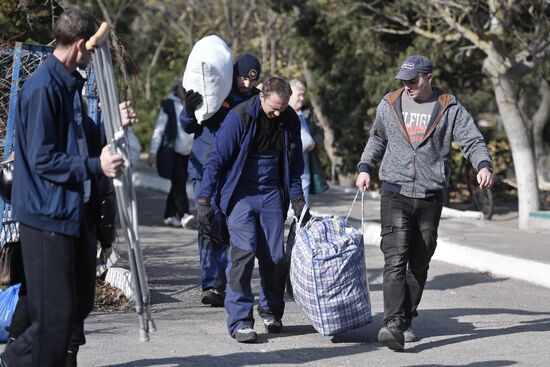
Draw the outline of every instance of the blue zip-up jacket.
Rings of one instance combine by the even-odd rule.
[[[220,108],[213,116],[206,120],[202,124],[198,124],[194,116],[189,116],[184,108],[180,115],[180,122],[185,132],[190,134],[194,134],[194,139],[191,152],[189,157],[188,172],[190,178],[194,180],[202,180],[203,174],[203,167],[209,159],[216,134],[222,123],[230,110],[238,104],[247,100],[260,93],[257,88],[252,88],[248,94],[242,94],[234,87]]]
[[[240,104],[229,112],[216,136],[210,158],[204,167],[203,179],[197,195],[199,197],[211,198],[215,191],[219,181],[222,185],[221,190],[220,205],[222,212],[227,216],[231,199],[241,176],[243,167],[246,161],[258,121],[261,105],[259,95]],[[280,119],[284,137],[283,156],[283,207],[287,208],[292,200],[303,197],[303,193],[300,178],[304,167],[300,134],[300,121],[295,111],[289,105],[282,113]]]
[[[15,122],[16,136],[14,178],[12,193],[12,203],[14,219],[33,228],[74,236],[79,235],[83,204],[83,182],[102,173],[99,158],[80,154],[79,148],[86,138],[84,132],[86,125],[82,130],[77,124],[78,119],[84,124],[92,123],[88,116],[77,109],[82,115],[82,119],[75,118],[75,93],[79,93],[82,81],[77,74],[72,75],[52,54],[25,83],[17,103]]]

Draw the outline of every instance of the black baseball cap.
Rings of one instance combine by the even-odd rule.
[[[399,71],[394,79],[407,80],[411,80],[415,78],[419,73],[426,74],[433,72],[433,64],[427,57],[419,55],[414,55],[406,58],[402,64]]]

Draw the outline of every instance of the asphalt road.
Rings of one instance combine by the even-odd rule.
[[[199,272],[196,239],[196,231],[165,227],[162,223],[164,194],[149,190],[138,192],[140,215],[140,230],[152,296],[154,316],[158,329],[149,342],[138,342],[137,316],[132,312],[93,313],[86,322],[88,344],[79,352],[79,366],[207,366],[368,366],[547,366],[550,353],[550,289],[511,279],[496,278],[442,262],[432,261],[429,278],[420,309],[420,315],[414,324],[417,335],[422,338],[419,342],[407,344],[405,352],[392,352],[377,343],[377,333],[382,324],[382,257],[377,247],[367,246],[366,256],[374,315],[374,320],[371,324],[329,341],[314,330],[295,303],[288,301],[284,319],[285,328],[283,334],[267,336],[260,321],[256,326],[260,343],[248,345],[238,343],[226,334],[224,309],[203,306],[200,302]],[[256,272],[254,282],[257,290],[258,277]],[[118,250],[125,251],[123,243]]]

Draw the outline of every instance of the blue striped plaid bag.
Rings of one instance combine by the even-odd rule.
[[[295,301],[312,323],[315,329],[324,336],[332,336],[339,333],[368,324],[372,321],[371,305],[364,254],[364,246],[362,234],[348,224],[346,218],[340,217],[313,217],[305,226],[299,229],[291,257],[290,278],[293,289]]]

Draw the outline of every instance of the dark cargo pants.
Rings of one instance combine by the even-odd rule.
[[[384,322],[394,320],[406,327],[417,313],[417,308],[420,302],[426,281],[430,261],[435,251],[437,243],[437,234],[442,208],[442,195],[438,194],[424,199],[414,199],[389,191],[382,191],[381,210],[382,239],[381,244],[381,249],[384,255],[383,291],[384,299]]]

